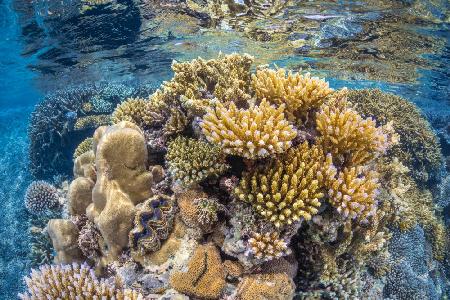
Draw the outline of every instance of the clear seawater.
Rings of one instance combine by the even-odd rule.
[[[301,68],[326,77],[332,87],[377,88],[402,96],[417,104],[428,118],[450,121],[450,18],[448,1],[417,0],[403,1],[299,1],[283,9],[274,16],[239,23],[233,18],[214,25],[206,22],[202,13],[194,13],[172,8],[185,1],[159,1],[166,4],[153,9],[150,4],[158,1],[118,1],[80,13],[80,2],[75,0],[0,0],[0,257],[0,299],[16,299],[17,294],[23,287],[22,276],[30,271],[26,257],[28,252],[27,215],[23,203],[23,197],[27,186],[33,179],[28,170],[28,143],[27,130],[31,112],[46,94],[59,90],[91,83],[108,82],[157,85],[171,76],[170,67],[172,60],[186,60],[197,57],[212,58],[219,53],[244,52],[254,55],[258,63],[268,63],[297,70]],[[302,19],[304,26],[289,28],[285,23]],[[448,143],[443,151],[450,155]],[[254,31],[247,31],[245,26],[253,26]],[[285,28],[291,32],[284,35]]]

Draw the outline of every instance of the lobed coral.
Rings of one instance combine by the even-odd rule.
[[[162,241],[167,239],[172,228],[174,215],[173,198],[163,195],[156,195],[142,203],[138,209],[134,218],[134,227],[129,234],[129,246],[132,250],[142,255],[159,250],[161,246]]]
[[[102,299],[133,300],[142,300],[143,296],[136,291],[125,289],[125,290],[117,288],[114,284],[108,282],[103,279],[99,279],[94,275],[94,271],[85,264],[80,265],[76,264],[70,265],[43,265],[37,270],[33,269],[30,276],[25,278],[27,290],[24,294],[19,294],[19,298],[23,300],[60,299],[80,299],[81,296],[84,299]]]
[[[188,186],[199,183],[209,177],[217,177],[226,171],[229,167],[225,162],[225,158],[221,151],[220,147],[209,144],[205,142],[180,136],[179,136],[168,144],[166,159],[169,172],[175,180],[179,180],[186,186]]]
[[[59,204],[59,198],[57,189],[52,185],[44,181],[33,181],[28,187],[25,194],[25,206],[29,212],[35,214],[39,214],[47,211],[55,207]]]
[[[303,218],[309,221],[312,216],[318,213],[318,209],[321,205],[320,201],[324,196],[323,188],[325,183],[322,168],[325,159],[321,150],[316,146],[309,146],[306,141],[298,147],[289,149],[285,155],[265,166],[256,168],[252,171],[244,173],[240,182],[234,193],[238,199],[251,203],[257,212],[262,216],[273,223],[277,227],[295,222]]]
[[[93,139],[92,137],[88,137],[80,143],[77,147],[74,152],[73,157],[75,159],[81,155],[91,150],[92,150],[93,143]]]
[[[226,154],[238,155],[250,159],[263,158],[270,155],[282,153],[292,145],[292,140],[297,136],[293,126],[289,124],[284,115],[284,110],[285,106],[281,105],[277,108],[269,104],[269,102],[263,99],[259,106],[253,105],[248,109],[238,109],[234,103],[231,103],[228,108],[219,103],[215,108],[209,108],[201,123],[202,131],[208,140],[220,146]]]
[[[273,70],[266,68],[257,70],[256,74],[252,75],[252,86],[258,99],[265,99],[270,103],[277,105],[286,105],[286,114],[289,120],[295,123],[303,121],[307,119],[307,114],[315,109],[318,109],[325,101],[327,97],[333,91],[329,86],[327,82],[316,77],[311,77],[309,73],[302,75],[298,73],[287,72],[283,69]]]
[[[275,231],[273,232],[268,232],[263,234],[259,233],[252,233],[251,237],[248,241],[249,247],[248,253],[250,253],[258,259],[266,260],[267,261],[286,255],[290,254],[287,244],[284,240],[279,238],[279,233]]]

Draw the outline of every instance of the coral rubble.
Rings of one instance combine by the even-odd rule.
[[[209,60],[197,59],[190,62],[172,63],[174,76],[149,97],[137,98],[126,95],[115,109],[96,100],[80,105],[84,112],[96,112],[76,119],[84,126],[98,128],[74,151],[73,181],[60,190],[41,182],[38,189],[30,187],[26,200],[27,209],[39,212],[61,203],[64,212],[48,221],[46,228],[36,228],[36,232],[47,233],[52,242],[55,264],[88,262],[93,269],[83,265],[44,265],[27,279],[28,291],[22,299],[41,299],[41,295],[127,299],[284,299],[379,299],[383,289],[386,294],[404,298],[408,293],[404,285],[394,286],[393,281],[411,276],[412,281],[420,283],[421,271],[406,269],[415,263],[399,245],[403,238],[415,230],[432,242],[427,252],[429,262],[439,270],[439,262],[446,258],[448,233],[432,200],[431,192],[421,179],[408,171],[419,163],[424,173],[435,174],[441,158],[436,141],[413,106],[402,103],[383,113],[396,96],[370,91],[332,90],[326,81],[309,75],[261,66],[252,72],[253,57],[233,53]],[[52,258],[44,242],[41,251],[36,251],[36,262],[47,263]],[[111,117],[112,124],[97,126],[94,116]],[[399,142],[398,134],[414,138]],[[402,113],[412,116],[413,120],[404,121]],[[431,153],[417,147],[421,141]],[[394,273],[390,270],[405,265]]]

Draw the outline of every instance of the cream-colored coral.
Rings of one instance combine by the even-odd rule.
[[[23,300],[61,299],[73,300],[78,299],[84,299],[88,300],[101,299],[132,300],[143,300],[143,296],[139,293],[135,291],[127,289],[117,289],[115,285],[108,282],[103,279],[99,279],[94,275],[94,271],[85,264],[80,265],[74,264],[72,265],[46,265],[42,266],[37,270],[33,269],[30,276],[25,278],[27,290],[24,294],[19,294],[19,298]]]
[[[242,300],[261,300],[265,299],[278,300],[286,300],[293,299],[295,289],[295,285],[292,279],[286,273],[274,273],[270,274],[254,274],[245,276],[239,284],[237,288],[237,299]]]
[[[256,74],[252,75],[252,86],[258,99],[266,99],[271,103],[277,105],[286,104],[286,113],[290,121],[297,122],[301,122],[303,118],[307,117],[307,113],[313,109],[319,108],[325,101],[328,95],[333,91],[329,86],[327,82],[316,77],[311,77],[309,73],[303,75],[298,73],[287,72],[283,69],[274,70],[265,68],[257,70]]]
[[[229,166],[225,163],[225,158],[221,151],[220,147],[212,145],[206,142],[189,138],[179,136],[169,143],[167,151],[166,159],[169,171],[173,178],[182,182],[186,187],[200,182],[211,176],[218,176],[228,169]]]
[[[92,150],[93,139],[90,137],[82,141],[77,147],[74,152],[74,156],[73,154],[74,159],[75,159],[81,155],[91,150]]]
[[[74,129],[77,130],[94,129],[100,126],[106,125],[110,123],[110,115],[108,114],[102,114],[100,115],[90,115],[78,118],[75,123],[74,125]]]
[[[277,227],[295,222],[302,218],[310,220],[312,216],[318,213],[318,209],[321,205],[320,200],[323,196],[324,178],[322,171],[324,159],[321,149],[316,146],[309,146],[306,141],[298,147],[290,149],[286,154],[278,159],[272,161],[269,165],[261,167],[249,172],[245,172],[238,186],[234,192],[238,199],[251,203],[257,212],[265,218],[273,223]]]
[[[329,201],[344,218],[348,218],[365,220],[376,213],[377,204],[376,197],[379,185],[378,180],[378,173],[365,167],[361,166],[346,168],[340,171],[333,165],[331,156],[329,153],[327,156],[326,170],[324,172],[326,175],[326,185]]]
[[[266,157],[275,154],[281,153],[291,147],[292,141],[296,136],[296,130],[292,127],[284,117],[284,105],[280,105],[277,109],[264,99],[258,106],[253,105],[248,109],[238,109],[234,103],[231,103],[228,108],[219,103],[216,107],[208,110],[201,123],[202,131],[210,142],[220,145],[225,153],[242,156],[246,158],[253,159]]]
[[[55,263],[66,263],[80,262],[84,259],[83,255],[81,251],[78,247],[78,239],[79,233],[78,229],[74,223],[69,220],[63,219],[51,219],[48,223],[47,227],[49,236],[52,241],[53,247],[56,253],[54,260]]]
[[[345,97],[338,102],[332,101],[322,106],[316,117],[317,129],[320,135],[318,142],[323,148],[326,153],[331,153],[336,160],[347,162],[351,165],[358,165],[366,163],[378,155],[385,153],[389,146],[396,142],[396,137],[393,133],[391,122],[383,127],[377,127],[375,121],[371,118],[365,119],[354,110],[347,106]]]
[[[148,103],[145,99],[139,98],[130,98],[125,101],[119,104],[116,108],[112,114],[111,119],[112,123],[114,124],[118,123],[122,121],[126,121],[131,122],[141,127],[149,125],[147,113],[147,107]]]
[[[248,241],[249,245],[249,253],[251,253],[258,259],[267,260],[267,261],[286,255],[290,253],[289,249],[285,241],[279,237],[279,233],[275,231],[271,232],[261,233],[252,233],[251,237]]]

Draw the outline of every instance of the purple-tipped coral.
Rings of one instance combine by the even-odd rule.
[[[113,283],[110,283],[103,279],[99,279],[95,276],[94,271],[85,264],[80,265],[76,264],[70,265],[43,265],[37,270],[33,269],[30,276],[25,278],[25,280],[28,290],[23,294],[19,294],[19,298],[23,300],[61,299],[105,299],[128,300],[138,300],[143,299],[142,295],[135,291],[118,289]]]
[[[25,205],[27,209],[30,213],[37,214],[42,213],[58,205],[59,199],[57,189],[52,185],[44,181],[34,181],[28,186],[25,196]]]

